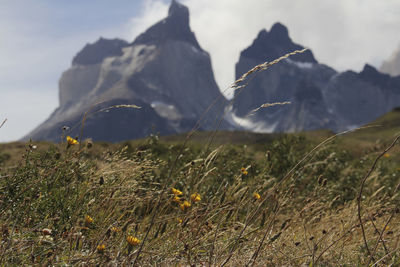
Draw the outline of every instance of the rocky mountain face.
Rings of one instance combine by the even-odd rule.
[[[68,126],[70,130],[64,134],[75,136],[80,134],[80,123],[85,112],[90,111],[84,124],[83,137],[90,137],[96,140],[110,141],[114,142],[148,136],[150,133],[171,134],[188,131],[200,120],[200,130],[210,130],[215,128],[216,120],[220,118],[226,105],[226,100],[219,90],[214,78],[209,54],[201,48],[189,26],[189,11],[186,7],[173,0],[166,18],[152,26],[131,43],[116,39],[111,40],[101,38],[95,43],[86,45],[73,59],[71,68],[64,72],[59,82],[59,99],[60,105],[46,121],[25,137],[37,140],[60,141],[63,126]],[[141,107],[140,109],[124,108],[115,108],[97,112],[108,107],[122,104],[133,104]],[[231,127],[224,120],[221,127]],[[216,104],[209,108],[216,100]]]
[[[394,76],[396,76],[400,75],[400,45],[392,54],[388,59],[383,62],[379,70],[384,73]]]
[[[337,132],[356,127],[369,122],[400,105],[400,90],[399,77],[392,77],[379,72],[371,66],[366,65],[360,73],[350,71],[339,73],[326,65],[318,63],[311,51],[291,57],[265,71],[257,74],[249,83],[247,87],[235,91],[234,100],[232,107],[232,119],[244,128],[261,132],[294,132],[303,130],[322,129],[330,129]],[[272,60],[294,50],[303,49],[300,45],[294,43],[289,36],[286,27],[277,22],[269,32],[262,30],[252,44],[241,53],[239,61],[236,65],[236,74],[237,78],[254,66],[263,62]],[[259,109],[256,113],[251,112],[265,103],[273,103],[276,102],[290,102],[290,105],[281,105]]]

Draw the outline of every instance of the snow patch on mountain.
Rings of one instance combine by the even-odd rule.
[[[167,104],[160,101],[154,101],[151,103],[151,107],[157,112],[157,114],[166,119],[174,121],[182,119],[182,116],[178,110],[175,106],[171,104]]]

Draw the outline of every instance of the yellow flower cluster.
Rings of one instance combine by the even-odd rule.
[[[180,190],[173,188],[171,190],[174,195],[172,199],[172,201],[178,204],[179,204],[179,208],[183,211],[184,211],[191,207],[191,203],[189,201],[185,200],[178,196],[182,196],[183,194]],[[197,192],[190,195],[190,200],[193,204],[194,203],[201,201],[201,195]]]
[[[137,238],[133,236],[129,235],[126,239],[127,241],[130,246],[135,246],[139,244],[140,242],[141,241]]]
[[[241,173],[244,175],[247,175],[248,174],[248,170],[247,172],[246,168],[242,167],[241,169]]]

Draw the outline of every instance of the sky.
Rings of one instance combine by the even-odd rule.
[[[131,41],[148,27],[166,16],[170,0],[119,0],[115,1],[103,0],[0,0],[0,124],[7,117],[7,121],[0,130],[0,142],[7,142],[20,139],[49,117],[58,105],[58,81],[63,71],[68,69],[75,54],[81,50],[86,43],[93,43],[101,37],[108,38],[119,38]],[[234,67],[239,58],[240,52],[250,45],[261,29],[269,29],[276,22],[280,22],[287,26],[291,37],[295,42],[311,49],[319,62],[329,65],[339,71],[350,70],[360,71],[366,62],[377,67],[400,46],[400,0],[333,0],[329,1],[313,0],[181,0],[179,1],[189,7],[191,27],[203,49],[210,53],[216,80],[221,90],[225,90],[234,80]]]

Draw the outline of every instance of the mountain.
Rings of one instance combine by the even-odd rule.
[[[311,51],[309,49],[304,53],[296,55],[278,64],[274,65],[269,69],[254,76],[246,88],[235,91],[233,106],[234,120],[238,122],[245,120],[244,124],[257,125],[257,130],[263,132],[292,132],[305,130],[325,128],[336,129],[335,116],[329,112],[321,88],[325,86],[331,77],[336,74],[335,70],[325,65],[318,63]],[[241,52],[239,61],[236,65],[236,78],[240,77],[245,72],[255,66],[266,61],[271,61],[295,50],[303,49],[304,47],[293,42],[289,36],[287,28],[279,22],[271,27],[270,31],[262,30],[252,44]],[[277,106],[261,109],[254,114],[249,116],[250,112],[265,103],[283,102],[290,101],[290,105]]]
[[[327,87],[323,88],[329,109],[337,118],[338,124],[343,126],[339,130],[357,127],[363,125],[372,121],[395,108],[400,106],[400,77],[390,77],[389,75],[378,72],[374,67],[366,64],[361,72],[357,73],[353,71],[348,71],[337,74],[331,79]]]
[[[149,28],[131,43],[122,40],[101,38],[93,44],[88,44],[73,58],[71,67],[63,73],[59,82],[59,106],[46,121],[25,137],[37,140],[59,141],[63,134],[62,128],[67,125],[70,130],[64,134],[75,136],[80,134],[80,124],[84,113],[90,110],[84,124],[83,137],[90,137],[95,140],[110,141],[114,142],[144,137],[154,132],[165,135],[188,131],[201,119],[199,130],[210,130],[215,128],[216,120],[222,116],[226,101],[215,82],[209,54],[201,48],[189,25],[189,12],[187,7],[173,0],[170,5],[167,17]],[[107,109],[108,106],[133,104],[141,107],[140,109],[124,108]],[[221,127],[231,127],[224,120]],[[210,108],[209,107],[214,101],[218,102]]]
[[[185,132],[197,126],[199,130],[211,130],[217,127],[224,130],[241,129],[259,132],[293,132],[318,129],[328,129],[338,132],[366,124],[400,105],[400,76],[395,77],[382,73],[367,64],[361,72],[348,71],[339,72],[328,66],[317,61],[311,50],[290,57],[251,78],[247,86],[236,90],[231,105],[222,95],[215,81],[209,54],[202,49],[190,27],[189,9],[176,1],[172,0],[167,17],[152,26],[130,43],[124,40],[101,38],[92,44],[88,44],[73,58],[71,67],[63,73],[59,81],[59,106],[47,120],[27,135],[24,139],[59,141],[66,135],[88,137],[94,140],[115,142],[145,137],[152,133],[167,135]],[[269,31],[261,30],[251,45],[242,51],[235,67],[237,78],[258,64],[276,59],[290,52],[305,48],[290,38],[288,29],[282,23],[275,23]],[[272,106],[258,109],[263,103],[290,102],[290,104]],[[140,109],[130,107],[139,105]]]
[[[392,54],[388,59],[383,62],[379,70],[384,73],[389,74],[393,76],[397,76],[400,75],[400,45]]]
[[[312,51],[308,50],[306,52],[289,58],[254,76],[246,87],[235,91],[233,103],[231,107],[233,120],[247,129],[260,132],[293,132],[305,130],[324,129],[330,129],[336,132],[353,128],[368,123],[396,107],[400,105],[400,88],[399,77],[391,77],[378,71],[370,65],[365,65],[364,69],[359,73],[348,71],[341,73],[326,65],[319,63],[314,57]],[[241,52],[239,60],[236,66],[236,77],[238,78],[244,73],[256,65],[278,58],[287,53],[304,48],[291,40],[287,28],[280,23],[276,23],[269,31],[262,30],[252,44]],[[291,104],[262,108],[255,113],[252,111],[265,103],[273,103],[275,102],[290,102]]]

